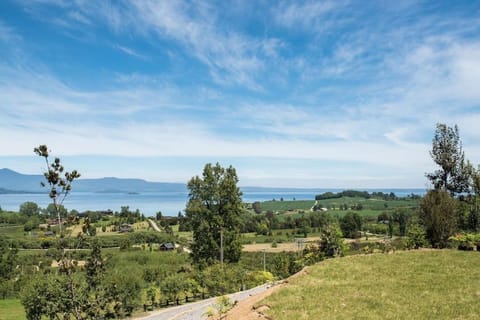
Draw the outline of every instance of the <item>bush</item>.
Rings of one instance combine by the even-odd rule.
[[[468,251],[472,251],[475,250],[480,243],[480,234],[472,234],[467,233],[463,234],[458,234],[449,238],[449,242],[450,242],[452,246],[457,248],[460,250]]]
[[[361,230],[362,224],[362,220],[360,216],[356,213],[354,212],[348,212],[345,216],[340,219],[340,227],[344,237],[351,238],[355,238],[357,234],[357,232]]]

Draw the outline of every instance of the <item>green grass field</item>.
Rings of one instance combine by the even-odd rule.
[[[19,299],[6,299],[4,300],[0,299],[0,320],[21,320],[25,319],[25,313],[22,305]]]
[[[262,211],[285,212],[291,210],[303,210],[307,211],[311,209],[315,202],[314,200],[308,200],[286,201],[281,201],[277,200],[275,201],[269,201],[261,202],[260,206]]]
[[[319,200],[318,203],[323,207],[331,208],[333,207],[337,209],[342,205],[346,204],[349,207],[356,204],[361,204],[364,210],[368,210],[383,211],[395,208],[415,207],[419,207],[419,199],[391,200],[369,199],[358,197],[343,197],[333,199]]]
[[[289,319],[478,319],[480,304],[480,253],[474,252],[441,250],[443,251],[421,251],[399,252],[388,255],[383,254],[355,256],[325,261],[308,269],[308,273],[291,280],[286,287],[278,291],[258,304],[271,306],[266,313],[276,320]]]
[[[4,236],[5,236],[11,239],[16,239],[23,238],[25,237],[24,232],[24,226],[22,225],[6,225],[8,226],[4,226],[0,227],[0,233]]]

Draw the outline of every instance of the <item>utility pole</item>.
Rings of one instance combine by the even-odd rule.
[[[262,249],[263,253],[263,270],[265,273],[266,269],[266,249]]]
[[[221,239],[220,248],[220,259],[222,270],[223,268],[224,253],[223,246],[223,230],[221,230],[220,233],[220,241]]]

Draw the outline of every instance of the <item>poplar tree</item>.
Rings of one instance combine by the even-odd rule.
[[[468,192],[470,190],[471,182],[470,184],[472,168],[469,162],[465,160],[465,156],[463,150],[459,134],[458,126],[450,127],[445,124],[436,124],[435,134],[432,143],[432,149],[430,152],[432,159],[439,168],[432,173],[427,173],[426,176],[431,182],[436,190],[441,190],[449,192],[453,197],[457,194]]]
[[[217,261],[237,262],[240,258],[241,252],[241,245],[239,241],[242,205],[241,192],[237,186],[238,178],[235,169],[231,166],[225,169],[218,164],[205,164],[202,177],[196,176],[188,182],[189,198],[186,208],[186,216],[193,230],[192,256],[194,263],[201,265],[209,265]]]

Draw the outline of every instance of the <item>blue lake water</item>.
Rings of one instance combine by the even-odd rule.
[[[69,210],[75,209],[81,212],[88,210],[105,210],[120,211],[121,206],[129,206],[131,210],[139,209],[144,214],[148,216],[160,211],[166,216],[176,216],[179,211],[183,211],[188,198],[187,192],[142,192],[137,194],[117,193],[72,192],[65,200],[63,204]],[[336,192],[343,191],[340,189],[286,189],[248,190],[243,191],[243,201],[248,202],[263,201],[282,198],[285,200],[314,200],[316,194],[318,194],[329,191]],[[0,194],[0,207],[4,210],[18,211],[20,205],[28,200],[37,203],[40,207],[45,208],[51,202],[47,194]],[[421,189],[365,189],[370,192],[374,191],[393,192],[398,196],[405,196],[413,193],[422,195],[426,192]]]

